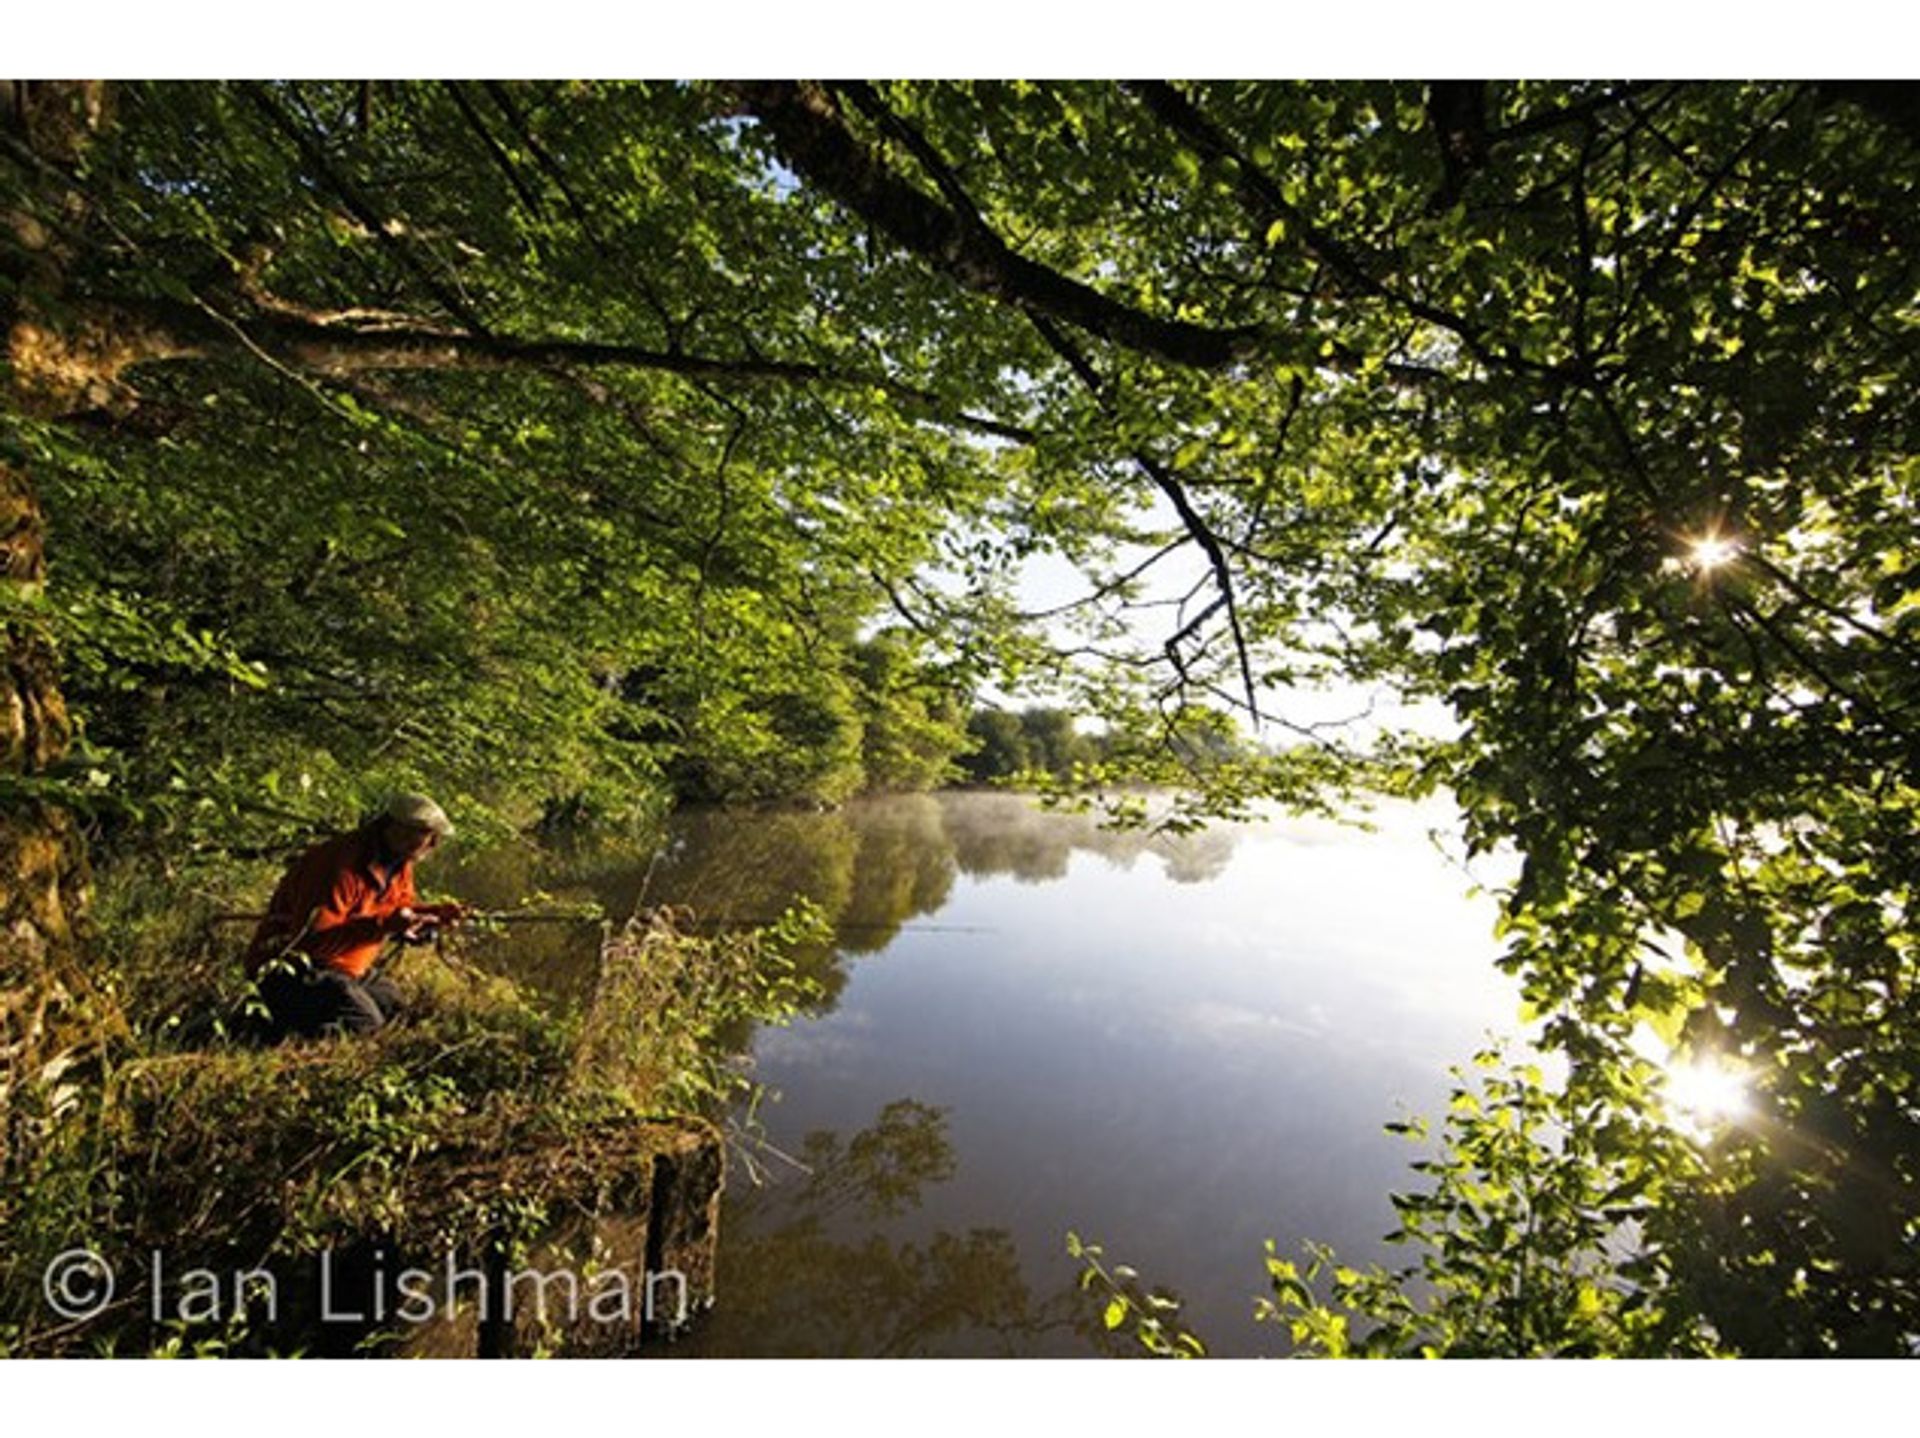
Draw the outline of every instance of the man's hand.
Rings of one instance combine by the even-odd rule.
[[[387,921],[387,930],[403,943],[416,945],[431,942],[440,928],[456,926],[468,914],[466,907],[456,902],[418,905],[397,910]]]

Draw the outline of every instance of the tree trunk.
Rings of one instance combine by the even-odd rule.
[[[52,647],[35,613],[45,585],[45,525],[27,472],[0,459],[0,1172],[19,1156],[22,1139],[58,1093],[57,1076],[71,1057],[94,1046],[91,1020],[73,1002],[78,974],[74,933],[85,902],[87,875],[84,847],[73,815],[43,789],[67,751],[72,734]],[[12,387],[4,401],[17,412],[58,412],[64,386],[41,372],[21,341],[34,333],[22,289],[58,290],[60,255],[25,209],[0,215],[11,234],[10,294],[0,295],[0,329],[5,335]],[[38,159],[55,166],[70,165],[99,121],[101,90],[91,84],[2,82],[0,115]],[[77,202],[61,195],[61,207],[73,215]]]
[[[0,634],[0,961],[0,1167],[17,1148],[15,1128],[31,1116],[16,1100],[34,1088],[66,1045],[51,1031],[70,994],[63,975],[73,972],[74,925],[84,902],[86,871],[83,847],[71,815],[32,791],[65,754],[71,732],[49,644],[29,618],[9,618]],[[43,527],[38,506],[23,472],[0,463],[0,614],[19,615],[43,584]]]

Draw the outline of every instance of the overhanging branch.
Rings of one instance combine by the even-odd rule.
[[[733,92],[764,125],[793,169],[908,250],[924,258],[966,288],[1074,326],[1123,347],[1181,365],[1209,369],[1221,369],[1271,350],[1275,337],[1257,326],[1222,329],[1160,318],[1119,303],[1086,284],[1017,254],[986,226],[965,218],[910,184],[848,129],[830,93],[809,82],[749,82],[733,85]]]
[[[375,324],[339,324],[302,316],[299,307],[281,300],[272,311],[231,318],[204,307],[164,298],[142,297],[72,303],[65,308],[82,323],[65,325],[68,363],[89,367],[93,379],[110,384],[122,371],[143,364],[188,358],[265,357],[307,374],[336,377],[381,370],[493,371],[563,367],[638,369],[695,379],[873,390],[933,421],[1027,444],[1036,437],[1031,429],[955,409],[940,395],[878,374],[838,369],[811,362],[706,356],[620,343],[480,334],[397,317]],[[112,337],[112,342],[82,354],[71,337],[78,329]]]

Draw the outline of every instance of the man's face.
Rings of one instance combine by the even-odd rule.
[[[437,845],[439,835],[431,828],[388,818],[385,822],[383,837],[385,845],[392,854],[404,861],[412,861],[423,857]]]

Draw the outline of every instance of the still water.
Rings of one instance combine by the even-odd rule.
[[[1182,1319],[1218,1356],[1283,1352],[1280,1331],[1253,1322],[1266,1238],[1293,1257],[1309,1239],[1335,1244],[1344,1262],[1398,1261],[1389,1191],[1411,1186],[1416,1146],[1381,1131],[1387,1120],[1444,1110],[1451,1066],[1519,1024],[1517,987],[1494,968],[1493,903],[1428,837],[1449,821],[1443,809],[1386,808],[1374,832],[1287,818],[1158,839],[1101,830],[1091,818],[1043,812],[1018,795],[956,794],[869,799],[828,814],[709,812],[682,815],[663,854],[610,859],[575,880],[617,916],[639,903],[691,903],[709,918],[764,919],[804,893],[836,921],[835,947],[815,959],[825,996],[794,1024],[749,1036],[754,1076],[768,1090],[735,1154],[723,1213],[717,1307],[675,1351],[690,1355],[1089,1355],[1113,1348],[1064,1245],[1072,1229],[1182,1302]],[[589,972],[559,950],[530,956],[528,977],[560,990]]]

